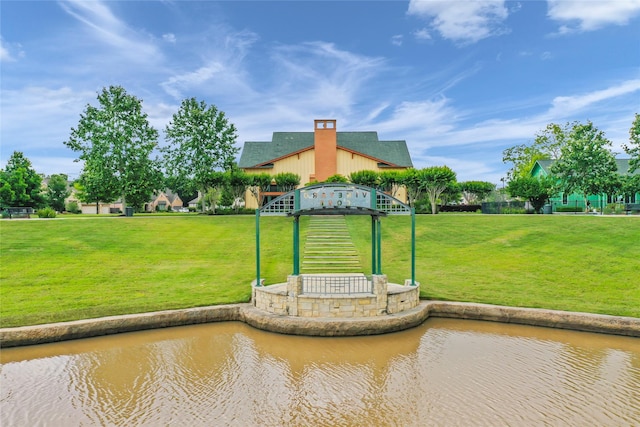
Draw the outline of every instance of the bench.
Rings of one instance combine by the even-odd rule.
[[[633,211],[638,212],[640,211],[640,203],[626,203],[625,206],[625,211],[627,215],[630,215]]]
[[[6,208],[6,210],[9,216],[9,219],[16,218],[30,218],[30,215],[33,214],[33,208],[29,207],[8,207],[10,208]]]

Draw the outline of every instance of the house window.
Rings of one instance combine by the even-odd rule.
[[[563,193],[562,198],[562,203],[563,205],[567,205],[568,203],[568,197],[566,193]]]

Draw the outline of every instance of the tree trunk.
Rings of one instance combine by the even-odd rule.
[[[205,192],[200,190],[198,190],[198,200],[200,200],[201,205],[202,209],[201,211],[204,215],[205,211],[205,198],[204,196]]]

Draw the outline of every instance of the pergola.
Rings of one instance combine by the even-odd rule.
[[[300,244],[299,240],[300,232],[299,217],[305,215],[371,215],[371,270],[374,275],[382,274],[381,244],[382,239],[380,218],[389,215],[411,215],[411,285],[415,287],[415,210],[399,200],[377,189],[359,185],[343,183],[323,183],[309,186],[286,193],[271,201],[260,209],[256,209],[256,286],[261,286],[260,275],[260,216],[293,216],[293,275],[300,275]]]

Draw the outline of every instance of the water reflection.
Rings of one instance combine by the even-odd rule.
[[[4,426],[23,425],[147,425],[330,426],[517,425],[640,425],[640,339],[484,322],[432,318],[416,329],[381,336],[344,338],[311,338],[279,335],[255,330],[241,323],[220,323],[142,332],[38,346],[2,350],[0,372],[0,424]]]

